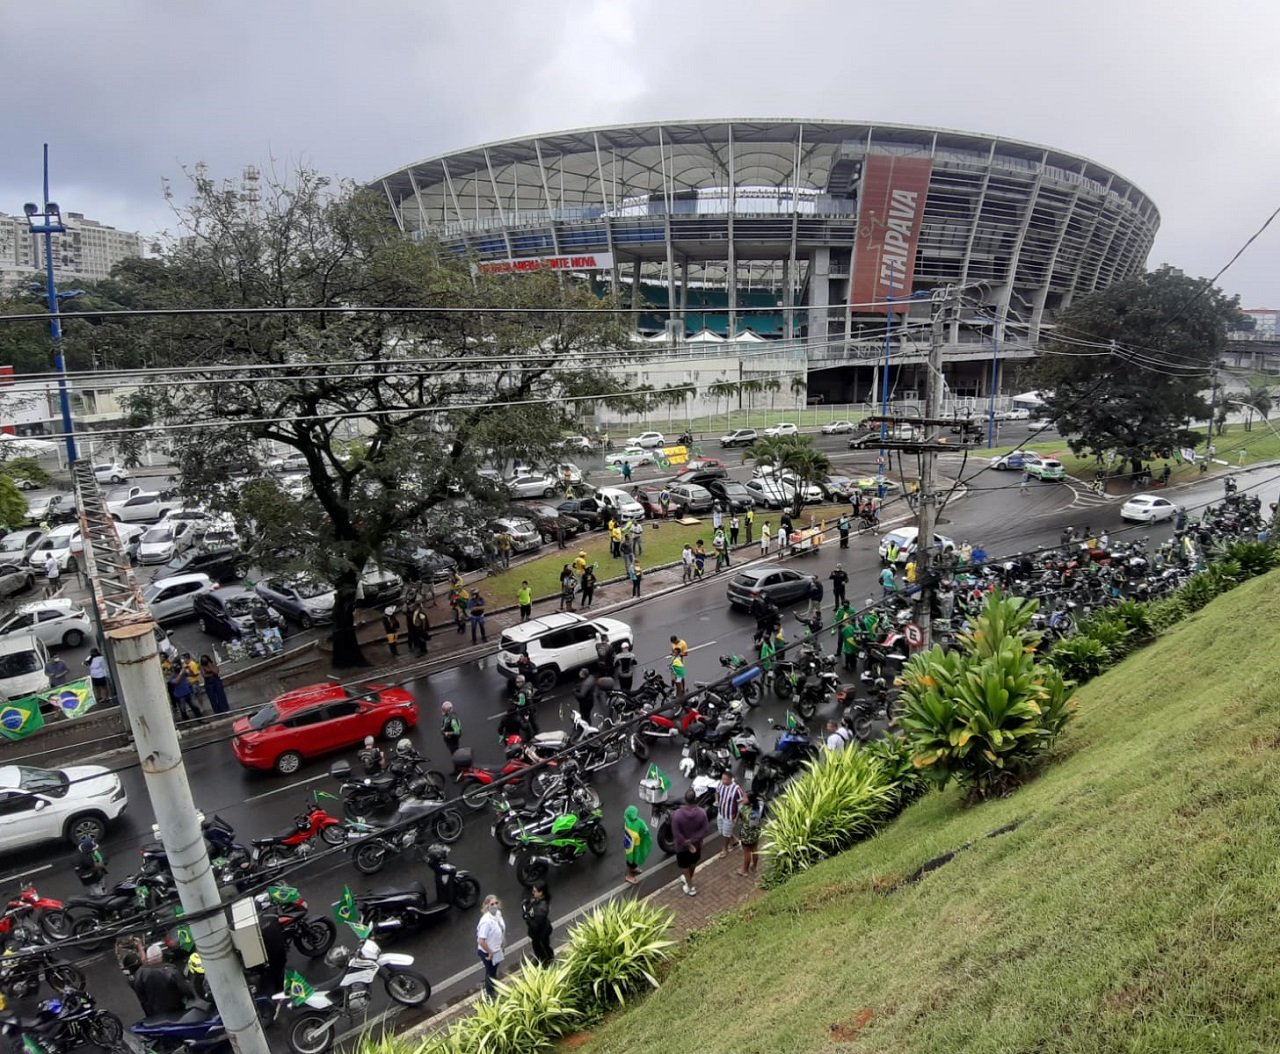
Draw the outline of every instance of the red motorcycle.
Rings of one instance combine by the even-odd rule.
[[[520,774],[556,765],[556,761],[543,761],[532,746],[526,745],[518,735],[507,738],[505,749],[507,761],[501,768],[476,766],[473,761],[473,751],[462,747],[453,753],[454,781],[464,786],[460,797],[470,809],[479,810],[487,807],[497,791],[523,782]]]
[[[329,846],[342,846],[347,840],[348,832],[345,824],[325,811],[318,803],[308,803],[304,807],[304,813],[296,817],[292,828],[270,837],[252,839],[253,852],[252,865],[264,871],[271,871],[310,854],[317,837]]]
[[[70,936],[72,932],[72,921],[62,902],[51,898],[41,897],[33,885],[23,885],[17,896],[9,900],[0,919],[0,942],[12,942],[16,944],[33,944],[37,932],[50,940],[59,940]]]
[[[684,738],[696,723],[706,724],[706,717],[692,706],[684,706],[672,714],[660,712],[650,713],[631,735],[630,746],[633,754],[638,760],[645,761],[649,757],[651,746],[654,742],[675,741]]]

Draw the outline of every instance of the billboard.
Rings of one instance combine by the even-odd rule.
[[[600,270],[611,269],[614,261],[612,252],[586,254],[519,258],[504,260],[498,260],[473,264],[471,269],[473,275],[480,274],[490,275],[495,274],[522,273],[549,270]]]
[[[916,252],[933,159],[882,154],[871,154],[866,157],[863,167],[850,293],[850,305],[880,304],[889,296],[905,296],[911,293]],[[892,310],[907,310],[905,303]]]

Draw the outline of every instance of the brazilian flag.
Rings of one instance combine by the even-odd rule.
[[[372,930],[371,925],[362,923],[358,921],[345,920],[348,925],[359,939],[364,940],[368,938]]]
[[[189,926],[185,922],[178,926],[175,936],[179,946],[182,950],[190,952],[194,950],[195,946],[194,938]],[[175,906],[174,911],[175,917],[180,918],[184,915],[183,909],[179,906]]]
[[[651,764],[646,774],[645,779],[649,781],[655,781],[660,784],[664,791],[669,791],[671,786],[671,781],[663,771],[655,764]]]
[[[40,710],[41,698],[34,696],[27,696],[0,704],[0,736],[10,740],[19,740],[44,726],[44,721]]]
[[[288,996],[295,1006],[302,1006],[314,993],[314,989],[301,974],[293,970],[287,970],[285,976],[284,994]]]
[[[276,905],[293,903],[300,899],[300,894],[296,887],[280,885],[268,886],[267,893],[271,903]]]
[[[333,905],[335,915],[340,921],[347,922],[358,921],[359,917],[358,908],[349,886],[344,886],[340,900]]]
[[[94,706],[96,701],[90,681],[87,677],[50,690],[42,697],[47,700],[67,718],[76,718],[81,716]]]

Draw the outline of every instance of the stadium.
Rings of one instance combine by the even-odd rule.
[[[1123,176],[1089,159],[1044,146],[975,133],[889,124],[743,119],[600,127],[513,139],[443,154],[405,166],[374,181],[406,236],[432,239],[470,259],[474,270],[513,275],[546,268],[571,273],[614,293],[634,311],[636,331],[654,340],[772,344],[775,351],[802,347],[809,374],[809,396],[837,402],[876,398],[880,364],[888,354],[897,390],[917,388],[928,340],[929,292],[959,286],[963,306],[947,320],[945,362],[951,393],[985,397],[999,378],[1001,362],[1027,358],[1059,310],[1096,289],[1141,272],[1160,222],[1154,202]]]

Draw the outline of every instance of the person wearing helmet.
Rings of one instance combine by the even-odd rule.
[[[441,705],[441,732],[446,748],[451,756],[460,747],[461,725],[455,712],[453,703],[446,699]]]
[[[359,761],[363,764],[366,776],[374,776],[384,771],[386,766],[386,759],[382,750],[376,747],[374,736],[366,736],[361,750],[358,755]]]
[[[631,651],[630,642],[623,641],[618,653],[614,660],[613,665],[614,676],[620,689],[629,694],[632,690],[636,660]]]
[[[107,873],[106,859],[95,839],[86,834],[77,845],[78,854],[73,870],[92,895],[102,896],[106,893],[104,880]]]
[[[411,740],[408,737],[399,739],[395,746],[395,750],[397,757],[403,759],[414,760],[415,751]]]
[[[400,628],[400,623],[395,604],[385,608],[382,621],[387,645],[391,658],[398,658],[398,639]]]

